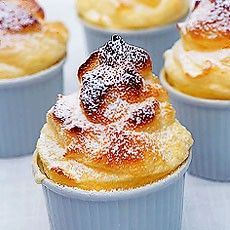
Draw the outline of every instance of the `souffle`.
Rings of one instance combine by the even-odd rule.
[[[175,118],[175,112],[168,100],[168,94],[162,87],[157,77],[152,74],[152,64],[149,56],[143,49],[127,44],[119,35],[114,35],[110,41],[91,55],[85,63],[80,66],[77,76],[80,83],[80,92],[67,96],[59,96],[57,103],[52,107],[47,116],[47,122],[42,129],[35,153],[35,160],[46,177],[59,184],[89,190],[104,190],[108,191],[116,189],[124,190],[138,187],[155,182],[170,175],[187,161],[193,141],[191,135]],[[37,178],[37,182],[45,178]]]
[[[111,1],[105,0],[77,0],[77,7],[78,13],[82,19],[90,23],[101,27],[113,29],[137,29],[150,28],[157,27],[165,25],[170,24],[177,21],[185,16],[189,9],[189,4],[187,0],[115,0]]]
[[[67,38],[68,37],[67,30],[63,24],[58,22],[48,23],[45,21],[43,9],[33,0],[1,0],[0,3],[0,79],[14,78],[33,74],[46,69],[59,62],[65,57]]]
[[[230,0],[203,0],[201,1],[196,1],[195,6],[189,18],[184,23],[180,23],[179,26],[181,33],[181,39],[169,50],[165,54],[165,64],[163,74],[165,78],[171,86],[186,94],[201,98],[212,99],[230,100]]]

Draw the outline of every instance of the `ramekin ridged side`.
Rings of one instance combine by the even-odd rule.
[[[45,197],[50,223],[51,230],[141,230],[150,230],[154,229],[161,230],[181,230],[185,174],[191,161],[191,154],[188,160],[175,172],[164,179],[149,185],[144,186],[140,188],[123,191],[113,191],[109,192],[103,191],[88,191],[60,186],[45,177],[44,174],[34,177],[42,178],[42,185]]]
[[[105,44],[105,43],[109,41],[112,35],[117,34],[121,36],[129,43],[139,47],[143,48],[148,51],[153,61],[153,69],[154,73],[158,75],[163,65],[163,54],[167,49],[171,48],[175,41],[179,40],[179,34],[175,23],[169,25],[151,29],[133,30],[119,30],[105,29],[91,25],[90,25],[82,20],[81,19],[81,23],[83,27],[88,53],[89,54]]]
[[[203,99],[190,96],[180,92],[170,86],[162,74],[161,79],[162,84],[170,94],[171,101],[177,112],[177,116],[178,120],[192,132],[195,142],[193,149],[193,159],[188,172],[196,176],[219,181],[230,181],[230,105],[230,100],[219,100]]]
[[[41,129],[45,121],[47,111],[55,102],[58,94],[63,92],[63,68],[64,60],[48,69],[32,75],[13,79],[8,79],[0,80],[0,157],[14,157],[33,153]]]

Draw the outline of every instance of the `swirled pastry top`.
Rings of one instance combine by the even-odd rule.
[[[98,1],[90,0],[77,0],[77,4],[78,12],[81,18],[92,24],[103,27],[113,29],[113,28],[124,29],[140,29],[153,27],[157,27],[175,22],[185,16],[189,9],[189,5],[187,0],[96,0]]]
[[[150,57],[144,50],[127,44],[117,35],[103,47],[91,55],[87,61],[79,68],[78,76],[81,86],[80,95],[60,96],[57,102],[48,114],[47,123],[42,130],[40,138],[37,145],[38,163],[48,178],[63,185],[72,186],[88,190],[98,190],[125,189],[137,187],[160,179],[167,176],[179,167],[188,158],[189,150],[193,142],[190,134],[175,118],[175,112],[168,100],[168,96],[156,77],[152,75],[152,69]]]
[[[189,18],[185,22],[180,24],[181,32],[181,40],[174,45],[171,50],[166,51],[165,56],[165,60],[164,73],[167,80],[172,86],[185,93],[194,96],[202,98],[215,99],[230,100],[230,1],[226,0],[204,0],[202,1],[196,1],[195,7]]]
[[[67,36],[67,31],[64,25],[58,22],[50,23],[45,22],[44,17],[44,13],[41,7],[33,0],[0,0],[0,79],[13,78],[29,75],[48,68],[57,63],[64,58],[66,51]]]

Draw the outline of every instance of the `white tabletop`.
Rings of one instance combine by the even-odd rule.
[[[0,230],[49,230],[48,219],[42,192],[40,186],[35,184],[31,172],[31,156],[12,159],[0,159]],[[186,179],[185,190],[183,226],[182,230],[230,230],[230,184],[213,182],[200,179],[187,175]],[[68,52],[68,56],[65,68],[65,93],[68,94],[77,90],[77,84],[75,76],[77,68],[85,59],[85,49],[83,33],[75,15],[74,0],[39,0],[46,11],[49,19],[56,19],[64,21],[70,30],[70,40]]]

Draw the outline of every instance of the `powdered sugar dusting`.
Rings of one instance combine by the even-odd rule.
[[[75,94],[67,96],[59,96],[57,102],[48,114],[48,121],[42,131],[37,147],[37,151],[45,169],[66,180],[63,184],[89,189],[93,187],[97,190],[103,189],[133,187],[150,183],[158,179],[160,175],[165,175],[175,170],[188,156],[188,151],[192,143],[192,139],[188,132],[175,120],[174,111],[169,102],[167,94],[160,84],[158,79],[152,75],[151,61],[144,50],[126,44],[120,37],[114,36],[111,42],[94,53],[79,69],[78,76],[81,86],[80,94]],[[139,55],[129,54],[134,50]],[[47,172],[48,177],[53,175]]]
[[[39,150],[42,149],[42,159],[50,169],[60,173],[68,177],[77,181],[81,179],[83,175],[91,175],[94,179],[98,178],[111,179],[116,179],[116,176],[112,175],[107,175],[96,171],[74,160],[70,160],[66,161],[64,157],[65,149],[58,145],[50,136],[46,136],[47,133],[42,133],[38,142],[39,147],[38,152],[40,152]],[[46,126],[42,129],[45,129],[48,133],[48,130]]]
[[[186,30],[202,35],[201,31],[205,32],[205,33],[210,39],[214,39],[219,36],[229,36],[230,32],[230,1],[228,0],[205,0],[201,1],[196,1],[195,7],[193,12],[192,12],[190,17],[189,17],[185,23],[180,24],[182,29],[182,31],[186,32]]]
[[[101,60],[101,63],[105,63],[104,64],[109,66],[122,68],[126,69],[126,72],[136,73],[143,68],[145,68],[147,63],[151,67],[151,63],[148,63],[150,61],[150,58],[146,51],[142,49],[132,45],[130,45],[123,40],[120,36],[116,35],[113,35],[111,41],[107,42],[104,46],[99,49],[99,56]]]
[[[116,167],[119,171],[121,166],[145,160],[150,156],[153,161],[160,151],[164,159],[164,146],[160,146],[161,152],[158,147],[158,138],[153,139],[150,130],[162,128],[161,119],[165,120],[169,119],[167,113],[173,113],[168,101],[159,101],[157,97],[162,92],[162,88],[158,82],[153,82],[152,74],[151,61],[147,53],[142,49],[129,45],[120,37],[115,34],[109,42],[90,57],[85,64],[80,67],[78,75],[81,85],[80,95],[60,96],[56,104],[49,113],[59,121],[63,134],[70,140],[63,155],[65,158],[78,160],[82,159],[88,162],[95,162],[103,167]],[[159,124],[155,127],[155,123]]]
[[[65,130],[70,130],[77,127],[80,129],[87,128],[89,125],[89,123],[85,117],[79,109],[79,102],[78,97],[74,94],[68,97],[64,97],[60,95],[59,96],[58,100],[54,107],[51,109],[50,113],[54,113],[56,117],[57,118],[61,120],[62,124],[62,128]]]
[[[0,31],[5,31],[18,32],[30,26],[38,23],[37,19],[30,13],[25,10],[18,5],[14,3],[7,1],[1,1],[0,4]]]
[[[111,122],[103,116],[105,104],[113,103],[117,97],[131,100],[140,95],[143,90],[143,79],[141,75],[143,69],[151,72],[151,61],[149,56],[143,49],[135,47],[126,43],[121,37],[114,35],[111,40],[94,54],[89,58],[90,62],[98,62],[94,68],[87,71],[81,78],[82,84],[80,98],[81,102],[81,106],[88,118],[93,122],[98,123],[99,121],[103,123]],[[85,63],[79,70],[79,76],[86,68]],[[96,55],[97,60],[94,59]]]

